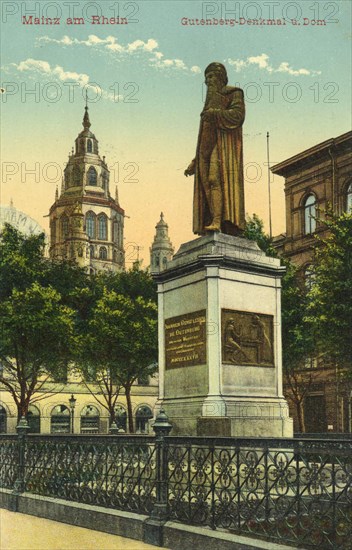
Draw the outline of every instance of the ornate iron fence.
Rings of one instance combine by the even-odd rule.
[[[28,492],[112,508],[134,511],[150,516],[154,526],[158,523],[160,534],[166,519],[308,548],[352,550],[352,440],[302,439],[276,439],[173,437],[168,435],[171,428],[165,415],[160,413],[154,427],[157,437],[118,435],[114,436],[26,435],[23,426],[18,427],[19,436],[0,436],[0,486],[14,489],[14,493]],[[156,539],[154,535],[147,541],[162,545],[162,534]]]
[[[122,440],[114,436],[28,436],[25,449],[25,472],[24,476],[25,490],[32,493],[101,506],[138,512],[147,514],[152,511],[156,493],[156,468],[155,455],[156,451],[153,437],[127,437]]]
[[[310,547],[352,549],[352,441],[315,441],[284,439],[277,440],[239,439],[208,439],[176,438],[168,437],[168,490],[169,518],[193,525],[209,526],[214,529],[225,529],[230,532]]]
[[[18,443],[16,435],[6,435],[0,434],[0,487],[3,487],[7,489],[13,489],[16,480],[18,476]]]

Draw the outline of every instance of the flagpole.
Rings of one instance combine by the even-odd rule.
[[[269,148],[269,132],[267,132],[267,156],[268,176],[268,190],[269,210],[269,230],[270,238],[272,238],[272,219],[271,198],[271,194],[270,173],[270,169]]]

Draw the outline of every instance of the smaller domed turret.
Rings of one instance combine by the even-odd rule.
[[[165,222],[163,212],[161,212],[159,222],[155,225],[156,233],[152,245],[150,249],[150,269],[151,273],[157,273],[163,270],[167,267],[167,263],[171,261],[174,251],[173,247],[168,234],[168,224]]]

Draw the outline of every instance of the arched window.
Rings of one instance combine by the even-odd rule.
[[[53,409],[51,413],[51,433],[70,433],[70,412],[68,407],[64,405],[56,405]]]
[[[97,184],[97,174],[96,169],[92,166],[91,166],[88,171],[87,175],[88,185],[92,186],[96,186]]]
[[[30,428],[29,433],[40,433],[40,413],[38,409],[38,408],[33,405],[30,405],[28,409],[27,417],[26,417]]]
[[[85,146],[84,139],[81,139],[80,142],[80,152],[83,153],[84,153],[85,149]]]
[[[100,214],[98,217],[98,239],[103,240],[107,240],[107,216],[104,214]]]
[[[314,233],[316,229],[316,201],[314,195],[310,194],[306,199],[304,203],[304,234],[308,235]]]
[[[73,185],[75,186],[79,186],[81,183],[81,172],[78,166],[74,166],[73,171]]]
[[[163,268],[166,268],[167,262],[167,258],[165,257],[163,257]]]
[[[352,181],[347,188],[346,201],[346,212],[348,213],[352,213]]]
[[[100,417],[98,409],[92,405],[86,405],[82,411],[81,416],[81,422],[80,433],[88,433],[92,434],[95,433],[99,433],[99,421]]]
[[[88,236],[89,237],[93,239],[97,238],[96,237],[96,217],[94,213],[89,211],[86,215],[86,232]]]
[[[94,246],[92,245],[90,245],[89,250],[89,256],[90,258],[94,258]]]
[[[69,221],[67,216],[65,214],[61,219],[61,230],[62,238],[65,239],[68,237],[69,231]]]
[[[151,409],[147,406],[143,405],[145,406],[141,406],[137,409],[136,416],[136,432],[139,433],[148,433],[149,429],[149,420],[154,417],[153,416]]]
[[[107,251],[106,247],[100,247],[99,252],[99,259],[102,260],[107,260]]]
[[[103,184],[104,191],[105,190],[107,190],[108,184],[108,178],[107,173],[103,172],[102,178]]]
[[[126,432],[127,430],[127,414],[125,408],[121,405],[117,405],[115,409],[116,417],[116,423],[119,430]]]
[[[92,140],[90,139],[88,139],[87,144],[87,152],[90,153],[92,152]]]
[[[1,404],[0,406],[0,433],[7,433],[7,413],[5,409]]]

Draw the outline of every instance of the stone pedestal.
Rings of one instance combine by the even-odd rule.
[[[284,271],[277,259],[267,257],[253,241],[220,233],[213,233],[183,244],[166,270],[155,276],[158,283],[159,309],[159,363],[160,393],[159,400],[173,425],[172,435],[192,435],[274,437],[292,437],[292,421],[288,415],[288,407],[282,393],[281,332],[281,278]]]

